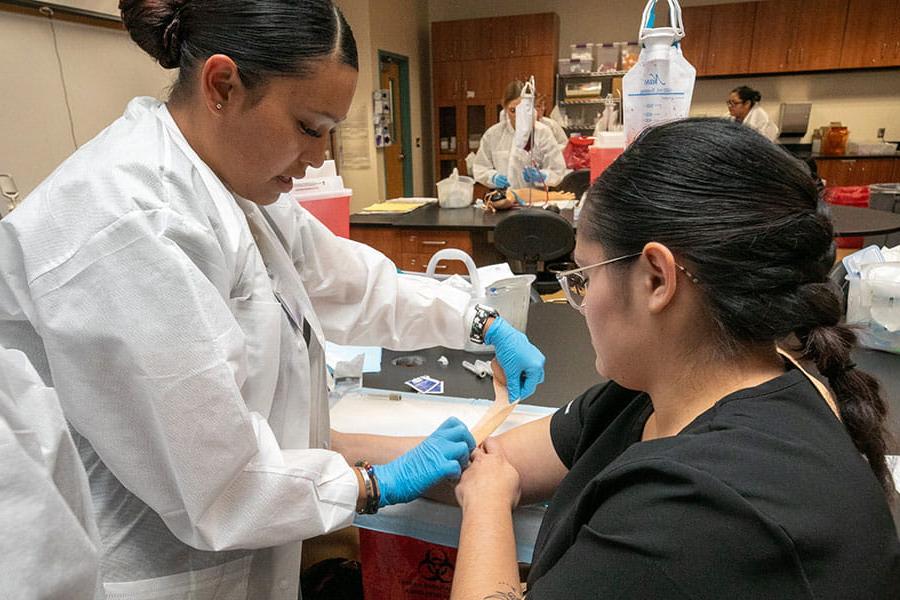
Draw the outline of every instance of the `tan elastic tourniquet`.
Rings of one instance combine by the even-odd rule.
[[[506,384],[505,374],[497,361],[493,358],[491,366],[493,374],[493,382],[495,394],[495,400],[486,413],[470,430],[475,440],[476,446],[480,446],[505,420],[518,404],[518,400],[510,404]]]

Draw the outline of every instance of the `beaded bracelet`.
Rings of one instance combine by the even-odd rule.
[[[375,475],[373,466],[364,460],[356,463],[356,466],[363,480],[364,487],[366,492],[366,503],[364,507],[357,512],[360,514],[373,514],[377,513],[380,502],[380,489]]]

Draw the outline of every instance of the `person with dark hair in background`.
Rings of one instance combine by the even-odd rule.
[[[546,94],[541,93],[536,95],[535,100],[535,115],[536,121],[545,125],[550,129],[553,134],[554,138],[562,151],[568,143],[568,137],[562,126],[549,116],[547,109],[548,99]]]
[[[464,515],[451,598],[521,598],[511,516],[514,506],[552,498],[538,535],[528,581],[528,599],[667,598],[811,598],[843,600],[895,598],[900,586],[900,546],[888,501],[896,494],[886,462],[885,403],[876,380],[853,365],[854,332],[842,323],[841,304],[827,276],[835,257],[832,222],[806,166],[745,127],[720,119],[690,119],[647,129],[595,182],[580,216],[575,256],[578,268],[559,275],[570,304],[584,314],[596,355],[596,369],[611,382],[590,389],[550,417],[503,433],[476,450],[455,491]],[[801,367],[799,360],[809,361],[827,381],[831,391]]]
[[[501,100],[503,108],[499,122],[490,127],[483,135],[474,161],[473,176],[476,181],[490,188],[503,189],[511,187],[515,189],[558,185],[567,172],[561,149],[552,132],[547,126],[539,122],[534,123],[533,138],[525,150],[534,164],[530,164],[516,159],[517,153],[512,153],[516,124],[516,108],[520,103],[524,84],[520,81],[514,81],[507,85]]]
[[[89,477],[102,547],[99,571],[107,598],[297,599],[301,540],[349,525],[355,513],[410,500],[441,479],[459,474],[474,443],[466,426],[453,418],[395,460],[379,461],[380,443],[361,456],[379,464],[354,466],[328,446],[352,443],[354,436],[330,436],[323,341],[405,348],[440,345],[461,348],[469,337],[495,345],[501,366],[511,379],[510,398],[526,397],[543,378],[543,357],[523,335],[487,308],[469,305],[469,295],[425,279],[400,275],[388,258],[366,246],[335,236],[286,194],[308,166],[322,164],[329,132],[347,115],[358,77],[357,51],[351,28],[331,0],[121,0],[122,19],[132,38],[164,67],[181,69],[167,104],[143,97],[130,102],[124,115],[72,155],[0,225],[0,344],[23,351],[58,395]]]
[[[773,142],[778,137],[779,129],[775,123],[771,120],[766,112],[759,104],[761,100],[761,93],[747,86],[740,86],[732,90],[726,103],[729,113],[734,120],[755,130]]]

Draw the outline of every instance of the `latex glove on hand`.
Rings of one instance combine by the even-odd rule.
[[[498,189],[503,189],[508,188],[510,184],[507,176],[499,172],[495,173],[491,180],[493,185]]]
[[[528,183],[543,183],[546,178],[544,174],[541,171],[534,167],[526,167],[523,172],[523,179]]]
[[[468,465],[470,454],[475,447],[474,439],[465,424],[455,417],[450,417],[445,421],[429,436],[419,444],[393,461],[384,465],[374,465],[373,469],[380,491],[380,499],[379,508],[393,504],[409,502],[417,498],[428,489],[446,478],[459,478],[463,468]]]
[[[494,346],[497,360],[500,364],[507,378],[507,387],[510,402],[526,398],[533,394],[538,384],[543,383],[545,357],[528,339],[525,334],[516,329],[501,317],[497,317],[490,325],[484,337],[486,343]]]

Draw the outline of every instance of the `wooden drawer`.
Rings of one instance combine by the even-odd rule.
[[[350,226],[350,239],[370,246],[381,252],[396,263],[400,253],[400,235],[398,230],[392,227]]]
[[[405,271],[418,272],[424,272],[432,255],[416,254],[411,254],[403,253],[398,267]],[[464,264],[459,261],[443,261],[436,266],[435,273],[441,275],[457,274],[462,275],[467,275],[468,273]]]
[[[472,251],[471,237],[468,231],[429,229],[412,229],[401,231],[401,253],[406,254],[424,255],[429,257],[439,250],[447,248],[458,248],[471,255]]]

